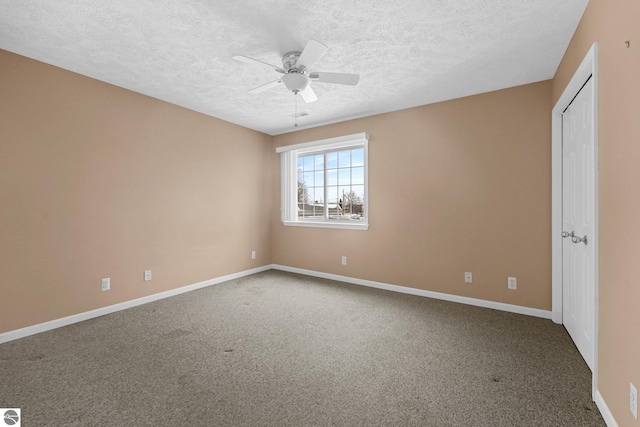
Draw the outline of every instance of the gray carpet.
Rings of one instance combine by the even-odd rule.
[[[377,426],[602,426],[606,425],[590,398],[590,373],[563,327],[546,320],[275,271],[269,271],[0,345],[0,407],[22,407],[23,426]]]

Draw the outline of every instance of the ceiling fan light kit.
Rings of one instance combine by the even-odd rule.
[[[292,51],[285,54],[282,59],[282,68],[270,64],[262,61],[240,55],[233,56],[234,60],[250,64],[256,64],[268,67],[284,75],[278,79],[250,90],[249,93],[256,94],[267,90],[283,83],[287,89],[295,94],[299,93],[306,103],[315,102],[318,98],[310,85],[311,81],[315,82],[348,85],[356,85],[359,80],[359,74],[338,73],[334,73],[311,71],[311,68],[318,59],[325,54],[328,49],[324,44],[314,40],[310,40],[302,52],[296,51]]]
[[[289,90],[297,94],[299,92],[303,91],[309,86],[310,80],[306,75],[298,72],[294,72],[283,75],[281,79],[287,88]]]

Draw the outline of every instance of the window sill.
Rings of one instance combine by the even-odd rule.
[[[369,225],[365,223],[344,223],[336,222],[304,221],[282,221],[285,226],[307,227],[318,228],[350,229],[355,230],[368,230]]]

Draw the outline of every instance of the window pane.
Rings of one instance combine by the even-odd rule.
[[[364,186],[353,186],[350,194],[349,201],[349,210],[350,218],[356,220],[360,220],[364,214]]]
[[[339,168],[348,167],[351,165],[351,161],[350,157],[351,151],[349,150],[347,151],[341,151],[337,154],[339,154]]]
[[[339,198],[343,200],[343,202],[347,199],[348,199],[351,188],[348,186],[340,186],[339,189]]]
[[[351,151],[351,165],[354,166],[364,166],[364,150],[365,149],[361,148],[359,149],[355,149]]]
[[[298,171],[301,171],[303,167],[303,157],[298,157],[297,160],[297,165]]]
[[[314,164],[315,162],[315,170],[318,171],[323,171],[324,169],[324,154],[318,154],[320,155],[315,155]]]
[[[304,167],[303,165],[305,173],[306,172],[314,170],[314,156],[305,156],[303,157]]]
[[[315,180],[314,185],[317,186],[323,186],[324,184],[324,171],[319,171],[315,172]]]
[[[352,171],[351,178],[351,182],[352,184],[356,184],[363,185],[364,183],[364,167],[356,167],[350,170]]]
[[[298,187],[298,202],[306,203],[311,198],[310,195],[309,189],[305,187]]]
[[[313,187],[314,185],[314,172],[305,172],[303,175],[303,180],[304,184],[308,187]]]
[[[338,183],[338,179],[337,174],[338,176],[338,171],[334,169],[332,170],[328,170],[327,173],[327,185],[337,185]]]
[[[317,187],[313,189],[314,191],[314,195],[313,199],[314,203],[323,203],[324,197],[324,188],[322,187]]]
[[[355,186],[352,186],[351,190],[355,195],[358,199],[359,201],[364,202],[364,185],[359,185]]]
[[[332,204],[334,204],[338,202],[338,188],[336,187],[328,187],[327,190],[327,203]]]
[[[349,187],[345,188],[341,188],[341,191],[343,203],[343,211],[345,215],[349,215],[353,213],[354,213],[354,199],[353,194],[350,189]]]
[[[346,168],[348,169],[339,169],[339,177],[338,181],[339,185],[350,185],[351,181],[350,173],[351,169]]]
[[[338,167],[338,163],[337,156],[338,158],[337,152],[333,152],[331,153],[327,153],[327,169],[334,169]]]

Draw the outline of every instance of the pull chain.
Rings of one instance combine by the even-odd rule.
[[[297,121],[298,116],[297,111],[297,94],[298,93],[294,92],[294,103],[295,107],[294,118],[294,127],[296,127],[298,126]]]

